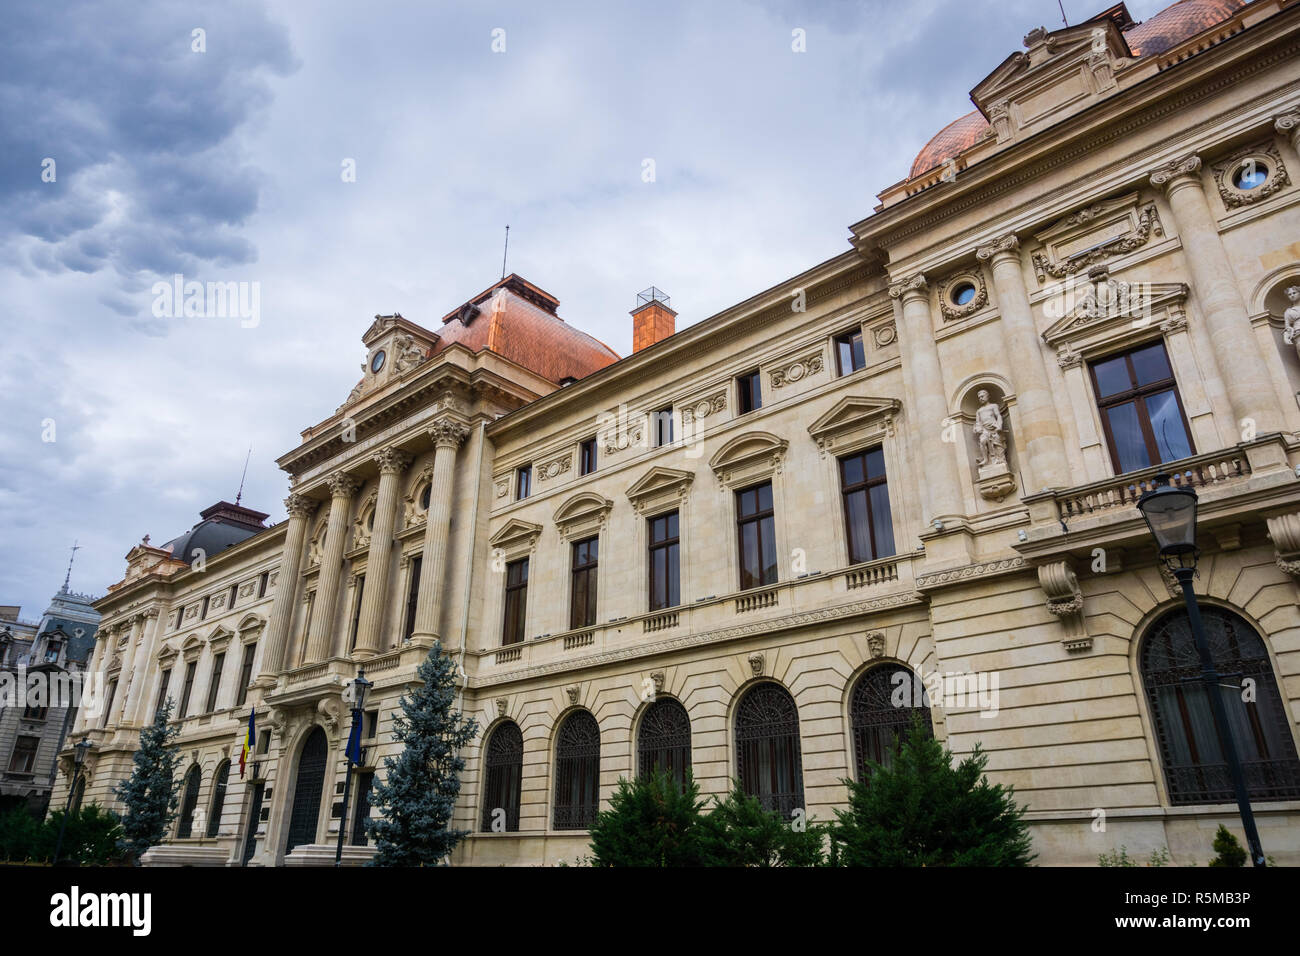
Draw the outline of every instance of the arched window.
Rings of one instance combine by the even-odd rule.
[[[565,720],[559,731],[556,749],[554,828],[558,830],[588,829],[597,814],[600,752],[600,731],[595,719],[588,711],[577,711]]]
[[[192,837],[193,820],[198,800],[201,777],[200,767],[196,764],[187,773],[183,787],[183,794],[177,834],[178,839],[186,839]]]
[[[790,817],[794,809],[804,807],[804,801],[798,717],[795,701],[783,687],[773,683],[762,683],[750,690],[740,702],[736,718],[737,771],[744,791],[758,798],[765,809],[779,813],[784,818]]]
[[[922,726],[929,735],[933,734],[928,701],[921,680],[906,667],[896,664],[885,664],[870,669],[860,677],[854,688],[850,702],[850,716],[855,765],[858,781],[866,780],[869,760],[887,766],[891,764],[901,739],[908,729],[914,716],[919,716]]]
[[[1200,680],[1201,666],[1186,611],[1180,608],[1163,616],[1152,625],[1141,647],[1139,664],[1172,804],[1232,803],[1235,799],[1229,768],[1222,752],[1206,687]],[[1201,606],[1201,614],[1212,656],[1221,678],[1219,689],[1252,801],[1300,799],[1300,762],[1265,646],[1252,627],[1241,616],[1214,606]],[[1245,690],[1253,684],[1253,702]]]
[[[485,747],[484,772],[484,796],[482,809],[481,828],[483,832],[493,832],[493,822],[499,817],[498,810],[503,811],[505,832],[518,832],[521,798],[523,741],[520,729],[513,721],[504,721],[493,730]]]
[[[658,769],[666,772],[675,779],[679,786],[684,786],[686,771],[691,767],[691,731],[687,712],[680,702],[671,698],[658,698],[650,705],[641,721],[638,738],[638,774],[642,777],[648,776]]]
[[[297,772],[290,818],[286,854],[298,845],[314,843],[316,837],[327,759],[327,743],[325,731],[318,725],[309,735],[303,745]]]
[[[230,761],[226,760],[220,765],[214,777],[212,801],[207,823],[206,836],[212,838],[217,836],[227,790],[228,779],[230,768]]]

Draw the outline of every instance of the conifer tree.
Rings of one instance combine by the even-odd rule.
[[[991,784],[983,774],[987,758],[977,746],[972,754],[953,767],[952,754],[914,720],[890,766],[871,763],[866,781],[844,781],[851,791],[848,811],[835,810],[838,820],[832,832],[841,866],[1024,866],[1033,859],[1027,825],[1023,821],[1024,808],[1016,805],[1012,788]]]
[[[402,713],[394,718],[394,739],[405,746],[399,757],[385,757],[386,781],[375,785],[371,805],[381,811],[383,817],[367,821],[367,831],[376,843],[377,853],[368,866],[428,866],[440,864],[469,832],[450,828],[464,762],[457,752],[477,735],[477,722],[454,709],[456,670],[454,662],[444,655],[437,641],[416,673],[422,683],[399,703]]]
[[[590,831],[593,860],[595,866],[644,867],[675,867],[704,865],[700,842],[703,800],[699,798],[699,787],[688,768],[684,787],[662,769],[635,780],[619,779],[616,792],[610,797],[610,809],[599,813]]]
[[[115,787],[115,794],[125,802],[125,812],[121,822],[122,834],[119,845],[130,860],[135,863],[147,849],[162,842],[177,812],[181,782],[176,773],[180,758],[179,749],[171,744],[179,732],[179,726],[169,728],[168,723],[172,709],[170,696],[157,712],[153,723],[141,730],[139,748],[134,755],[132,776]]]
[[[1247,859],[1247,852],[1236,838],[1224,825],[1220,823],[1212,844],[1217,856],[1208,863],[1209,867],[1244,867]]]

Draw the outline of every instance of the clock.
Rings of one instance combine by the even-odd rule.
[[[385,361],[386,355],[385,351],[381,349],[375,353],[371,361],[370,366],[372,373],[378,373],[383,367]]]

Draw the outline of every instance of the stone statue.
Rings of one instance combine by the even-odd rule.
[[[1285,294],[1292,304],[1285,311],[1283,316],[1285,324],[1283,335],[1284,342],[1294,346],[1300,355],[1300,286],[1290,286],[1285,290]]]
[[[976,413],[973,431],[979,446],[977,465],[984,467],[995,465],[1006,466],[1006,443],[1002,413],[996,403],[989,402],[989,391],[981,389],[977,395],[980,405]]]
[[[397,352],[395,363],[396,371],[402,373],[424,362],[426,357],[423,349],[417,345],[410,336],[400,335],[395,338],[394,342]]]

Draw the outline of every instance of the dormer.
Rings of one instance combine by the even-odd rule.
[[[382,389],[428,361],[439,339],[438,335],[395,313],[391,315],[376,315],[374,321],[363,336],[362,341],[367,350],[366,359],[360,364],[364,376],[349,396],[345,406]]]
[[[1084,23],[1051,32],[1041,27],[1030,32],[1024,39],[1026,50],[1011,55],[971,91],[971,98],[990,123],[999,145],[1009,144],[1035,134],[1091,106],[1117,90],[1116,71],[1134,58],[1122,31],[1134,23],[1122,3]]]

